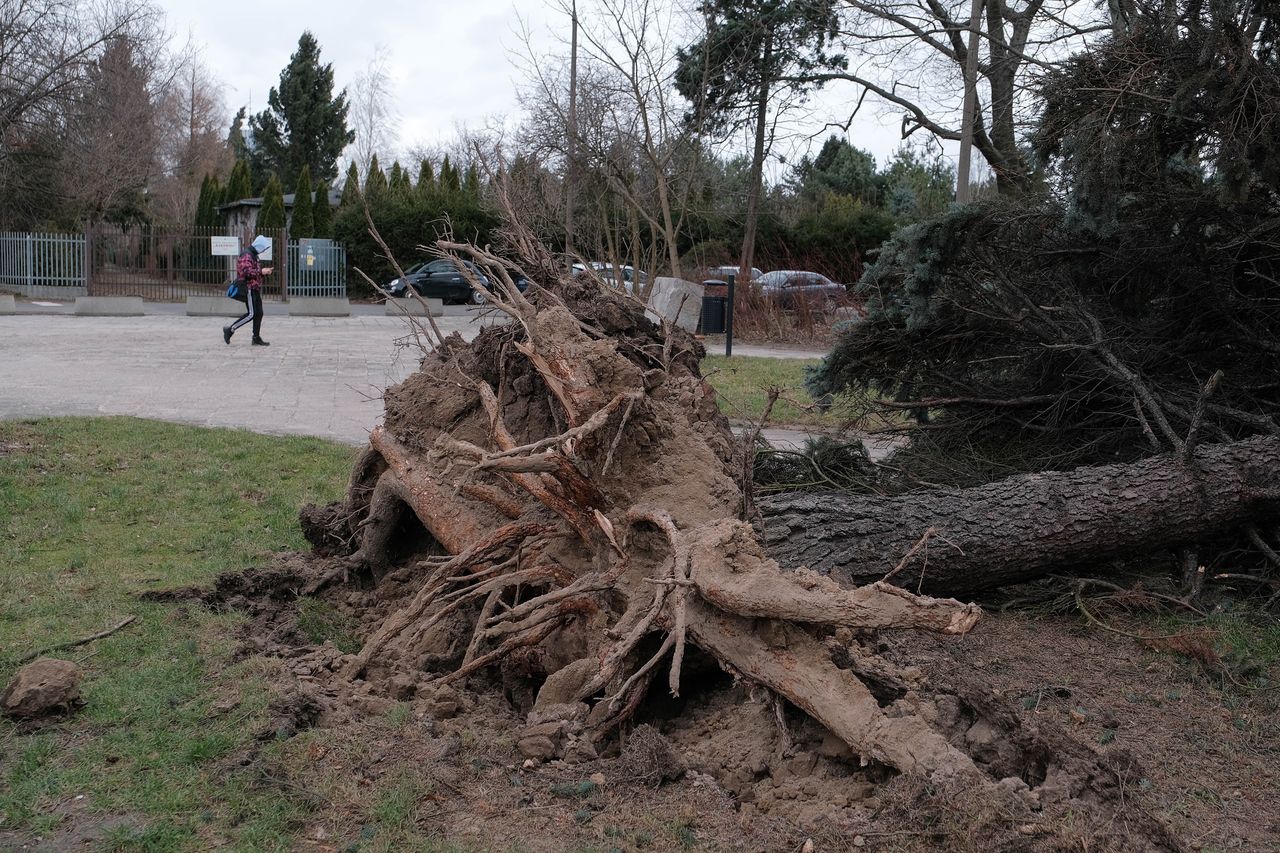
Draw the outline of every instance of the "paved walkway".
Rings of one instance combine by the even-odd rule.
[[[269,434],[311,435],[359,445],[382,416],[381,392],[416,370],[418,354],[403,319],[363,311],[350,318],[327,319],[290,317],[268,311],[262,331],[271,347],[250,347],[248,329],[241,329],[230,346],[223,345],[220,329],[226,318],[190,318],[165,306],[134,318],[75,317],[50,305],[45,313],[25,312],[0,318],[0,419],[68,415],[128,415],[202,425],[241,428]],[[469,340],[488,319],[461,307],[436,320],[446,334],[456,330]],[[811,351],[735,345],[735,355],[814,358],[822,354]],[[795,430],[766,430],[765,437],[779,447],[799,447],[808,436]]]

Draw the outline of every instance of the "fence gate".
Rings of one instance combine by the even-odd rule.
[[[288,296],[346,297],[346,254],[344,248],[331,240],[313,239],[303,239],[288,242]]]
[[[85,273],[86,241],[82,235],[65,234],[0,232],[0,289],[16,291],[28,297],[69,298],[86,294],[86,277]]]
[[[212,296],[224,292],[227,283],[235,274],[236,255],[213,255],[213,237],[237,237],[241,250],[254,235],[231,234],[224,228],[195,228],[180,232],[140,227],[127,229],[96,226],[87,231],[89,261],[88,291],[90,295],[116,296],[121,295],[138,296],[151,301],[177,301],[189,296]],[[264,300],[281,300],[287,291],[287,265],[282,265],[264,281],[262,293]],[[277,259],[284,253],[285,233],[265,232],[274,242],[272,257]]]

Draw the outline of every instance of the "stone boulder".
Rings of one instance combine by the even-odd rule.
[[[0,697],[0,711],[14,719],[27,720],[55,714],[68,713],[75,710],[83,704],[78,691],[82,675],[80,668],[70,661],[42,657],[19,670]]]

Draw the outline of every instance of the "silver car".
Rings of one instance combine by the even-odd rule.
[[[754,281],[765,297],[786,309],[793,309],[804,305],[816,310],[836,307],[847,300],[847,291],[844,285],[834,282],[822,274],[806,271],[779,270],[766,273]]]

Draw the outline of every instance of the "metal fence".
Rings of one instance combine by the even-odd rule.
[[[0,288],[13,290],[29,297],[135,296],[154,301],[177,301],[189,296],[220,295],[235,275],[236,255],[255,235],[230,232],[224,228],[195,228],[181,232],[146,227],[122,228],[95,225],[83,234],[0,233]],[[270,260],[264,258],[264,265],[276,268],[263,282],[262,295],[265,300],[286,300],[290,295],[346,297],[346,250],[331,240],[289,240],[285,231],[266,231],[274,244]],[[227,254],[214,255],[215,242],[220,243]]]
[[[346,297],[346,254],[344,248],[330,240],[312,239],[289,241],[287,270],[288,291],[290,296]]]
[[[236,254],[213,255],[213,238],[235,237],[238,241],[233,251],[247,244],[246,236],[229,232],[223,228],[195,228],[181,232],[145,227],[121,228],[97,226],[87,230],[89,266],[88,293],[95,296],[137,296],[154,301],[177,301],[189,296],[211,296],[224,292],[227,284],[235,275]],[[267,277],[262,290],[263,299],[282,300],[287,292],[283,274]],[[284,232],[268,233],[278,248],[284,244]]]
[[[0,232],[0,288],[16,291],[28,297],[72,297],[85,294],[87,284],[85,271],[86,243],[84,236],[69,234]]]

